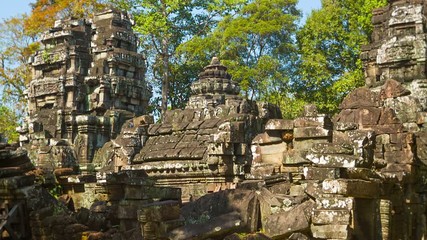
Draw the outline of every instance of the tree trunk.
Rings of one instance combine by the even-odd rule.
[[[168,106],[169,85],[169,66],[168,45],[168,38],[164,38],[162,41],[162,55],[163,67],[162,88],[162,93],[161,112],[162,118],[163,118]]]

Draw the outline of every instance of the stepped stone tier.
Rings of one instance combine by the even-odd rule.
[[[192,94],[185,109],[167,111],[162,122],[150,125],[147,129],[142,148],[132,160],[132,164],[122,169],[144,169],[150,177],[158,178],[157,185],[178,186],[183,187],[183,197],[189,199],[191,195],[197,197],[221,189],[233,188],[237,182],[243,179],[251,164],[250,147],[251,139],[262,130],[264,125],[269,118],[281,117],[280,110],[274,105],[247,100],[238,95],[239,87],[231,80],[231,76],[226,72],[227,68],[220,63],[215,56],[210,63],[199,76],[199,80],[193,83],[191,87]],[[136,122],[141,123],[140,119],[132,122],[133,127]]]
[[[22,145],[29,146],[29,154],[38,166],[48,168],[79,168],[84,171],[91,163],[97,150],[112,138],[119,134],[122,124],[128,119],[145,113],[151,96],[151,89],[144,80],[145,67],[143,55],[137,53],[138,39],[133,32],[131,19],[124,13],[113,10],[108,10],[97,14],[91,19],[77,19],[59,20],[55,22],[55,26],[43,34],[41,39],[42,49],[31,58],[29,63],[32,67],[32,79],[28,88],[28,109],[27,126],[20,128]]]

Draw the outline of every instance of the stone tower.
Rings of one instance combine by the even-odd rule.
[[[101,147],[120,132],[121,125],[128,119],[145,114],[151,94],[151,89],[144,80],[145,62],[143,55],[137,53],[138,39],[131,29],[132,23],[130,18],[124,13],[113,10],[109,10],[97,14],[91,19],[79,19],[57,20],[53,28],[43,34],[41,41],[42,47],[30,60],[33,77],[28,89],[28,108],[27,127],[20,128],[21,140],[24,145],[31,145],[30,155],[39,166],[49,168],[74,168],[78,166],[83,169],[91,162],[97,149]]]
[[[374,10],[372,21],[374,28],[372,36],[371,44],[362,47],[362,53],[361,57],[364,63],[366,86],[373,88],[383,85],[387,79],[392,79],[401,83],[419,99],[424,109],[427,109],[427,74],[426,67],[427,45],[425,38],[427,33],[426,28],[426,24],[427,2],[420,0],[409,0],[405,1],[389,0],[389,4],[385,7]]]

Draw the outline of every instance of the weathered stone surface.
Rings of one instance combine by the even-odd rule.
[[[320,225],[335,224],[346,225],[350,224],[351,216],[350,211],[348,210],[314,210],[313,212],[312,219],[312,223],[315,224]]]
[[[377,172],[372,169],[361,167],[357,167],[359,168],[348,168],[342,169],[341,173],[343,177],[350,179],[355,179],[368,180],[379,179],[383,178]]]
[[[331,136],[331,132],[330,130],[319,127],[306,127],[304,128],[295,128],[294,131],[294,136],[296,139],[313,138],[326,138]]]
[[[305,157],[306,152],[303,150],[304,151],[293,149],[289,149],[288,147],[288,149],[284,154],[283,164],[286,165],[296,165],[309,162]]]
[[[315,203],[311,201],[307,201],[287,211],[276,213],[269,216],[266,221],[264,228],[267,235],[274,238],[279,238],[291,235],[294,232],[307,230],[310,226],[310,214]],[[293,221],[289,221],[290,218]]]
[[[124,188],[124,197],[127,199],[154,199],[171,200],[176,199],[174,200],[179,200],[181,197],[181,188],[161,187],[148,186],[130,185],[126,185]]]
[[[335,130],[339,131],[356,130],[358,127],[358,123],[352,122],[348,122],[344,120],[343,121],[345,122],[336,122],[334,126]]]
[[[340,109],[352,109],[361,108],[374,107],[378,107],[379,100],[378,95],[367,88],[366,87],[362,87],[357,89],[353,91],[345,97],[343,101],[340,105]]]
[[[215,217],[210,218],[209,224],[198,223],[200,224],[192,224],[177,228],[171,231],[169,235],[171,239],[181,240],[190,239],[206,239],[216,237],[224,237],[233,232],[239,231],[242,227],[243,224],[239,217],[241,215],[236,212],[231,212]]]
[[[382,99],[389,98],[394,98],[402,96],[409,95],[411,92],[407,89],[400,83],[398,81],[391,79],[387,79],[384,84],[381,88],[380,96]]]
[[[338,179],[334,180],[330,179],[325,179],[322,184],[322,192],[330,194],[338,194],[346,196],[356,197],[363,198],[377,198],[380,193],[380,185],[376,182],[362,180],[348,179]]]
[[[260,208],[260,220],[262,225],[264,226],[267,219],[272,213],[275,213],[281,209],[282,203],[276,198],[274,194],[265,188],[261,188],[260,190],[256,192],[257,194],[257,198],[259,202]]]
[[[323,239],[349,239],[351,235],[348,225],[340,225],[334,224],[332,225],[313,225],[312,224],[311,229],[313,236],[313,237]]]
[[[155,240],[159,239],[164,240],[169,239],[168,235],[172,230],[183,226],[183,222],[184,221],[182,219],[174,220],[159,222],[148,222],[140,225],[143,231],[142,235],[141,233],[136,236],[145,237],[142,239]],[[135,228],[138,229],[139,231],[139,228]]]
[[[306,235],[301,233],[292,233],[294,234],[290,234],[292,235],[288,237],[290,238],[286,238],[289,240],[307,240],[310,238]]]
[[[207,223],[208,225],[209,220],[227,213],[236,212],[240,215],[237,217],[241,220],[239,223],[239,228],[248,229],[246,230],[252,231],[256,230],[258,222],[258,203],[256,199],[256,192],[249,190],[237,189],[235,190],[227,190],[218,192],[204,196],[193,202],[188,203],[182,207],[182,215],[185,219],[187,223]]]
[[[265,132],[265,133],[258,134],[252,141],[252,144],[259,144],[261,145],[278,143],[282,142],[282,136],[280,136],[280,134],[275,136],[275,134]]]
[[[408,149],[406,148],[402,150],[392,151],[388,151],[384,152],[384,159],[389,163],[411,164],[412,163],[415,161],[414,154],[411,149]]]
[[[311,149],[312,154],[313,153],[326,154],[345,154],[352,155],[354,152],[354,148],[352,145],[343,143],[344,144],[334,143],[317,143],[319,144],[315,144]]]
[[[381,110],[382,111],[381,114],[380,118],[378,122],[379,125],[398,124],[400,123],[400,120],[397,118],[395,110],[394,110],[390,108],[386,107]]]
[[[298,118],[294,120],[294,128],[315,127],[330,128],[332,125],[332,123],[329,117],[325,115],[315,115],[317,116],[307,117],[308,116]]]
[[[421,106],[418,98],[416,98],[412,96],[404,96],[402,97],[386,99],[384,102],[385,107],[389,107],[393,109],[396,113],[396,117],[402,122],[416,122],[417,118],[417,112],[421,112]]]
[[[319,198],[322,194],[323,195],[322,187],[322,183],[317,181],[308,181],[306,184],[305,193],[311,197],[315,199]]]
[[[379,108],[375,108],[371,107],[373,108],[359,108],[356,113],[357,114],[356,118],[356,122],[360,125],[358,126],[367,126],[376,125],[380,119],[381,111]]]
[[[427,164],[427,131],[421,131],[417,133],[416,132],[417,155],[420,160],[425,164]]]
[[[318,110],[316,106],[317,105],[312,104],[308,104],[304,106],[303,115],[305,117],[314,117],[318,116]]]
[[[340,167],[347,168],[356,167],[358,164],[359,157],[353,155],[337,154],[323,154],[309,153],[311,154],[307,154],[306,158],[318,166],[333,167]]]
[[[284,157],[284,153],[286,152],[287,148],[287,144],[283,142],[282,142],[278,144],[267,145],[263,145],[259,146],[259,150],[261,157],[263,163],[270,164],[275,164],[279,166],[282,162]]]
[[[265,128],[265,130],[293,130],[294,128],[294,122],[293,120],[277,119],[271,119],[266,123]]]
[[[427,123],[427,112],[418,112],[417,115],[417,119],[416,123],[419,125],[423,125],[425,128],[425,126]]]
[[[341,173],[339,168],[318,167],[305,167],[304,170],[304,175],[305,179],[310,180],[317,180],[332,179],[336,179],[341,177]]]
[[[330,210],[352,210],[354,206],[354,198],[350,197],[345,197],[337,196],[335,197],[325,197],[317,198],[316,201],[315,209],[319,210],[323,209]]]
[[[18,189],[27,186],[33,185],[35,179],[34,176],[13,176],[15,177],[1,178],[0,181],[0,187],[6,189],[12,190],[13,189]]]
[[[249,174],[246,174],[246,179],[262,179],[269,176],[273,176],[275,172],[278,168],[276,164],[255,163],[254,163],[251,166],[251,170]]]
[[[154,203],[150,204],[144,205],[143,204],[142,209],[138,210],[137,214],[138,218],[138,221],[143,223],[150,222],[162,222],[177,219],[179,219],[180,215],[180,202],[178,201],[162,201]]]

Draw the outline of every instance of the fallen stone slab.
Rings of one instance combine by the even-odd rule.
[[[243,189],[236,189],[232,190],[226,190],[206,195],[192,202],[185,204],[181,209],[181,213],[187,224],[199,224],[206,223],[215,218],[228,213],[235,212],[239,213],[239,219],[241,220],[240,227],[248,232],[255,232],[258,228],[259,204],[257,197],[256,191]]]
[[[170,239],[179,240],[195,240],[213,238],[213,237],[217,238],[224,237],[234,232],[238,232],[242,227],[243,223],[238,212],[234,211],[234,212],[224,214],[210,219],[207,222],[199,224],[189,224],[175,229],[170,232],[169,237]]]
[[[295,232],[302,232],[308,230],[310,227],[311,220],[310,218],[311,212],[315,204],[312,200],[308,200],[296,206],[288,211],[284,211],[270,215],[266,220],[266,222],[263,227],[267,236],[271,237],[274,239],[282,239],[290,235]]]

